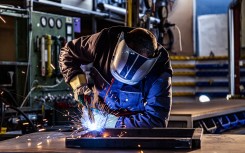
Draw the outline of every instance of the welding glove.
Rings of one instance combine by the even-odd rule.
[[[87,102],[90,102],[90,95],[92,94],[92,90],[88,87],[87,82],[86,75],[84,74],[80,74],[78,75],[77,75],[71,79],[70,84],[73,90],[74,94],[74,99],[78,102],[79,102],[84,106],[88,107],[89,103]]]

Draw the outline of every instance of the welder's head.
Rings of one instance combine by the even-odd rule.
[[[111,63],[111,72],[114,77],[119,81],[127,84],[132,85],[136,84],[146,76],[152,68],[160,56],[160,54],[157,49],[157,41],[154,35],[149,31],[145,29],[141,28],[137,28],[127,33],[122,32],[118,40],[117,44],[115,48],[113,57]]]

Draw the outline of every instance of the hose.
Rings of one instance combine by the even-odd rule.
[[[23,116],[33,128],[33,132],[37,132],[37,129],[33,123],[26,115],[26,114],[16,107],[11,106],[7,107],[16,111],[22,115],[23,115]]]
[[[10,92],[10,91],[4,88],[0,88],[1,96],[1,97],[5,97],[2,95],[5,93],[7,93],[7,97],[4,98],[8,100],[6,102],[12,101],[10,102],[12,103],[7,103],[8,105],[12,105],[16,107],[18,106],[17,102],[13,96]],[[2,93],[3,90],[4,93]]]

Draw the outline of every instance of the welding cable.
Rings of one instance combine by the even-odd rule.
[[[4,104],[11,105],[9,106],[14,105],[16,107],[17,107],[17,103],[13,96],[7,89],[3,88],[0,89],[1,94],[0,101],[1,101],[0,105],[1,109],[0,107],[1,112],[0,110],[1,115],[0,130],[0,132],[3,126],[3,124],[5,113],[4,114],[5,108]],[[3,93],[4,95],[4,93],[8,94],[4,97]],[[9,102],[10,101],[12,102]]]
[[[20,107],[21,109],[23,107],[28,98],[32,92],[33,91],[37,88],[54,88],[60,85],[64,80],[64,79],[59,80],[57,77],[56,82],[57,80],[57,84],[48,86],[44,85],[38,85],[32,88],[31,89],[23,101]],[[37,80],[32,81],[35,82],[37,82]]]
[[[37,129],[33,123],[26,115],[26,114],[16,107],[11,106],[7,107],[16,111],[22,115],[23,115],[23,116],[33,128],[32,130],[33,132],[37,132]]]
[[[54,88],[60,85],[64,80],[63,77],[60,81],[57,77],[56,80],[57,83],[53,85],[38,85],[37,88]]]
[[[10,105],[17,107],[17,105],[18,107],[17,102],[13,96],[10,92],[10,91],[5,88],[1,88],[0,91],[0,92],[4,91],[2,92],[7,94],[6,97],[7,95],[6,99],[11,101],[12,102],[7,104]],[[1,94],[1,97],[3,97],[3,94]]]
[[[22,108],[30,95],[32,91],[33,91],[37,88],[35,87],[33,87],[29,92],[23,101],[20,107],[21,108]]]
[[[105,96],[104,97],[104,103],[106,101],[106,97],[107,97],[110,90],[114,82],[114,78],[112,78],[111,83],[107,91]]]

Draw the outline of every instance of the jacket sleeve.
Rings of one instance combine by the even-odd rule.
[[[81,64],[88,64],[92,62],[93,62],[95,55],[96,57],[95,49],[97,38],[98,38],[100,33],[96,33],[96,34],[91,35],[78,38],[79,39],[75,39],[69,42],[62,48],[61,49],[59,57],[59,64],[60,70],[66,82],[68,83],[71,79],[73,77],[76,75],[84,73],[81,68],[80,69]]]
[[[171,78],[171,74],[165,72],[153,83],[151,87],[147,96],[147,101],[145,107],[145,112],[136,114],[135,115],[125,116],[120,117],[116,125],[116,127],[120,127],[125,124],[126,128],[128,128],[141,127],[141,128],[162,127],[167,127],[168,122],[171,109],[172,101],[172,91]]]

